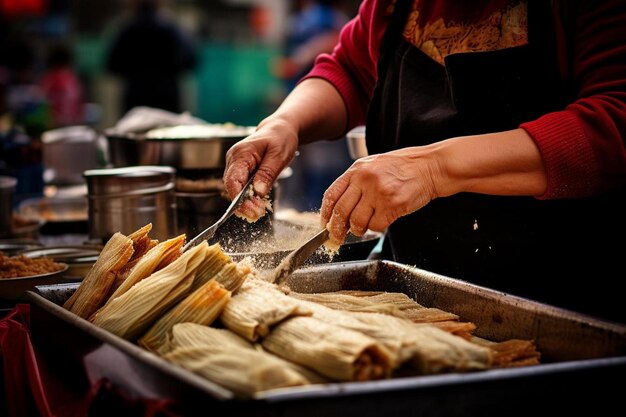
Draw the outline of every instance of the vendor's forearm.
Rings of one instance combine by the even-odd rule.
[[[546,175],[540,153],[532,138],[522,128],[510,131],[454,138],[428,146],[436,153],[438,164],[441,169],[442,179],[437,186],[437,194],[442,197],[460,192],[472,192],[496,195],[515,195],[538,196],[544,193],[547,185]]]
[[[325,80],[315,78],[305,80],[299,84],[294,89],[275,112],[263,121],[260,125],[273,121],[280,121],[288,123],[297,130],[301,145],[319,140],[335,139],[339,137],[345,132],[347,117],[345,105],[340,95],[334,87]]]

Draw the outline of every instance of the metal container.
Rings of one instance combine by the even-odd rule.
[[[121,167],[141,165],[162,165],[171,166],[177,169],[224,169],[226,153],[231,146],[248,135],[253,130],[246,129],[235,131],[231,134],[219,134],[191,137],[150,137],[145,134],[119,134],[112,130],[105,131],[108,145],[108,157],[111,164],[116,167]]]
[[[533,339],[541,355],[541,365],[463,373],[402,377],[378,381],[322,384],[262,392],[249,399],[241,399],[222,387],[183,369],[64,310],[61,306],[78,285],[41,286],[27,294],[31,305],[31,324],[34,343],[43,356],[60,365],[62,375],[74,381],[88,377],[92,383],[105,378],[133,398],[168,399],[171,411],[187,416],[206,415],[208,409],[216,415],[293,416],[357,417],[370,416],[525,416],[550,413],[557,415],[574,414],[611,415],[622,406],[623,388],[619,382],[626,371],[626,326],[506,294],[408,266],[386,261],[361,261],[312,266],[298,270],[286,282],[292,290],[307,293],[355,289],[403,292],[424,306],[438,308],[458,314],[462,320],[476,323],[475,335],[496,341],[514,338]]]
[[[44,177],[47,183],[63,185],[84,183],[83,172],[89,169],[100,168],[98,142],[99,134],[92,128],[88,126],[70,126],[47,131],[42,134],[42,152],[45,169]]]
[[[368,155],[368,151],[366,141],[366,131],[365,126],[358,126],[350,130],[346,135],[346,137],[349,154],[351,158],[355,160]]]
[[[175,168],[163,166],[138,166],[121,168],[88,170],[84,172],[88,193],[88,205],[89,239],[96,241],[105,241],[118,231],[125,234],[129,234],[149,223],[152,223],[151,236],[159,240],[165,240],[175,235],[177,231],[175,184]]]
[[[0,238],[10,237],[12,232],[12,225],[13,203],[17,182],[17,178],[5,176],[0,176]]]

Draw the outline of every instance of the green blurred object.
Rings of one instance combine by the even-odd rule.
[[[263,118],[275,110],[276,104],[275,97],[282,92],[282,86],[280,82],[271,72],[271,63],[280,53],[279,49],[274,47],[253,45],[232,45],[204,44],[201,49],[201,61],[197,73],[198,117],[211,122],[219,123],[230,122],[241,125],[254,126]]]
[[[271,67],[273,60],[280,56],[280,50],[277,46],[249,44],[236,44],[203,42],[199,46],[200,64],[189,77],[196,79],[190,84],[197,89],[190,95],[197,98],[193,115],[213,123],[221,123],[230,122],[241,125],[254,126],[262,119],[275,110],[278,104],[284,97],[284,85],[272,74]],[[76,63],[78,71],[89,83],[105,73],[104,60],[109,40],[108,38],[83,37],[76,42]]]

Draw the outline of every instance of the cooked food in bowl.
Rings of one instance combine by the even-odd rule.
[[[0,251],[0,278],[14,278],[36,276],[57,272],[67,268],[65,264],[56,262],[50,258],[40,258],[34,259],[21,255],[9,256]]]

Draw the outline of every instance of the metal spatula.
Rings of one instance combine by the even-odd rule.
[[[253,193],[249,192],[252,186],[252,181],[256,172],[251,173],[248,180],[239,193],[233,200],[223,215],[212,225],[207,228],[187,243],[183,248],[183,252],[201,243],[202,241],[210,239],[214,236],[217,230]]]
[[[270,281],[278,285],[281,285],[291,273],[301,266],[318,248],[328,240],[329,236],[329,231],[325,228],[322,230],[301,246],[293,251],[282,260],[272,273],[273,277]]]

